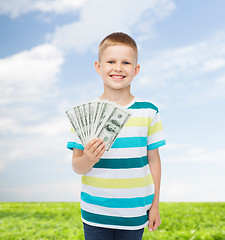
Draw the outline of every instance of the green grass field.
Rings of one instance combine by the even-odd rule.
[[[61,240],[84,239],[82,227],[82,223],[80,217],[80,210],[79,203],[57,203],[53,202],[35,203],[27,203],[0,203],[0,239],[5,240]],[[165,240],[187,240],[185,239],[194,240],[206,239],[209,240],[225,240],[225,203],[169,203],[161,202],[160,207],[161,225],[155,232],[149,232],[147,228],[145,230],[143,239],[147,240],[148,239],[156,240],[160,239]]]

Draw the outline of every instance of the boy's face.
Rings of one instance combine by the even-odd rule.
[[[103,80],[104,85],[108,87],[110,89],[122,89],[128,87],[133,79],[138,73],[140,68],[140,66],[136,64],[137,60],[136,53],[133,48],[130,47],[125,45],[116,45],[114,46],[110,46],[105,49],[102,54],[100,61],[96,61],[95,64],[96,71],[100,74]]]

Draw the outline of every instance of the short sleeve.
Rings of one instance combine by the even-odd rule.
[[[73,128],[71,127],[69,138],[69,141],[67,143],[67,148],[71,150],[73,150],[73,148],[79,149],[83,150],[84,148],[79,138]]]
[[[151,150],[156,149],[166,144],[165,138],[164,134],[161,120],[159,112],[157,111],[152,120],[148,129],[147,146],[147,150]]]

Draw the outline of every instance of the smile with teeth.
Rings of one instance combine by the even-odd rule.
[[[122,79],[126,76],[120,75],[110,75],[110,77],[117,79]]]

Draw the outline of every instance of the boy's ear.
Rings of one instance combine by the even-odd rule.
[[[95,68],[97,73],[100,74],[101,74],[100,68],[100,64],[99,61],[95,61]]]
[[[140,65],[138,63],[135,68],[135,76],[139,73],[140,67]]]

